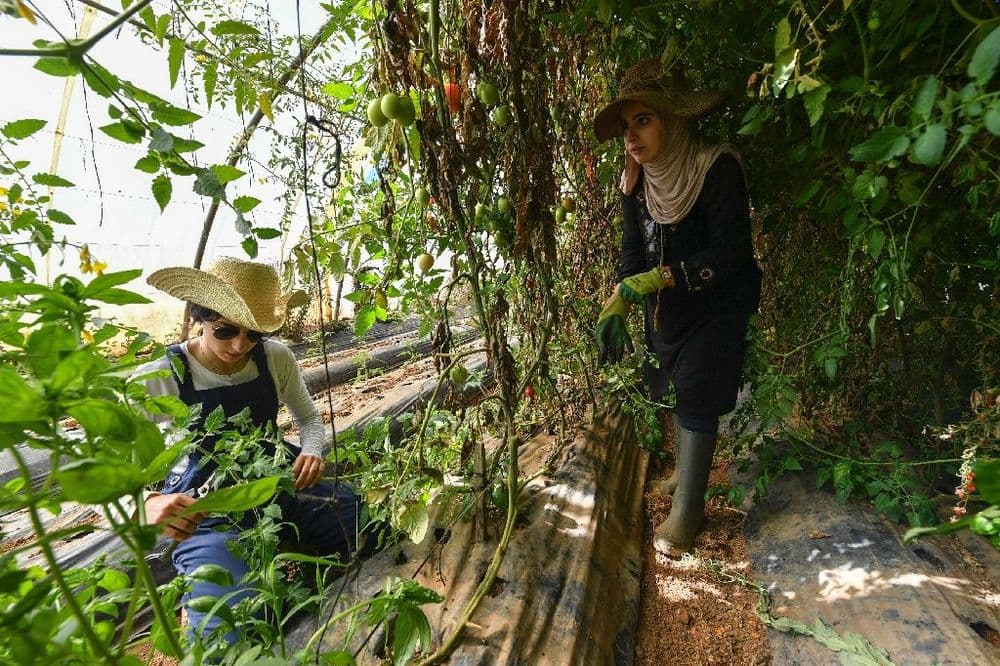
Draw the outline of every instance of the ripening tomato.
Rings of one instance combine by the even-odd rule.
[[[444,85],[444,90],[448,105],[451,113],[457,113],[461,107],[461,89],[458,84],[449,82]]]

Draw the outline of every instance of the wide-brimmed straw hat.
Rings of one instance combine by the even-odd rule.
[[[268,333],[276,331],[284,324],[288,307],[301,304],[305,294],[297,290],[283,294],[277,272],[270,265],[225,257],[216,260],[207,271],[186,267],[171,267],[158,270],[148,276],[147,283],[158,289],[178,298],[214,310],[227,319],[248,329]]]
[[[697,91],[692,89],[685,78],[682,69],[677,65],[667,68],[657,57],[636,62],[625,74],[621,82],[618,96],[594,117],[594,131],[601,142],[621,135],[621,106],[627,102],[640,102],[665,114],[694,119],[705,117],[720,107],[727,95],[720,91]]]

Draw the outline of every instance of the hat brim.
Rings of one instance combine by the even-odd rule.
[[[623,95],[612,101],[594,116],[594,131],[599,141],[603,142],[622,135],[621,124],[621,107],[627,102],[639,102],[651,107],[664,114],[694,119],[703,118],[718,109],[726,99],[726,93],[719,91],[689,91],[684,90],[672,92],[639,91]]]
[[[215,275],[198,269],[183,267],[171,267],[156,271],[147,277],[147,283],[154,287],[179,299],[191,302],[213,310],[232,322],[251,330],[269,333],[276,331],[284,324],[288,300],[294,293],[281,296],[276,304],[273,313],[259,313],[255,315],[240,294],[227,283]]]

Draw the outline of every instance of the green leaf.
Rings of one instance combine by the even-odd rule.
[[[147,304],[152,302],[146,297],[131,291],[115,288],[103,290],[100,294],[91,297],[95,300],[106,303],[117,305],[142,304]]]
[[[392,594],[401,600],[412,604],[419,605],[430,603],[439,603],[444,600],[443,596],[433,590],[429,589],[410,579],[398,580]]]
[[[975,478],[975,482],[978,491],[987,502],[993,505],[1000,505],[1000,461],[995,460],[979,462],[974,468]]]
[[[798,57],[798,50],[792,47],[784,49],[774,62],[774,70],[772,88],[774,96],[777,97],[780,92],[791,79],[794,74]]]
[[[86,83],[94,92],[103,97],[109,98],[122,89],[122,83],[117,77],[105,68],[95,62],[91,61],[88,67],[82,69],[82,74]]]
[[[823,85],[819,87],[808,91],[803,96],[803,101],[808,115],[810,126],[815,126],[822,116],[825,108],[825,101],[831,89],[829,85]]]
[[[165,36],[170,25],[171,17],[170,12],[166,12],[157,19],[156,25],[155,36],[157,39],[160,46],[162,47],[162,43]]]
[[[195,513],[220,513],[245,511],[265,503],[273,497],[278,487],[279,477],[268,477],[244,484],[220,489],[210,493],[185,509],[183,516]]]
[[[877,261],[881,254],[885,244],[886,237],[883,231],[875,227],[871,227],[866,234],[866,242],[869,254],[873,259]]]
[[[241,242],[241,246],[246,254],[252,259],[257,257],[258,252],[258,243],[256,239],[252,237],[247,237]]]
[[[0,423],[31,423],[46,419],[46,403],[42,396],[36,388],[30,385],[15,371],[8,367],[0,367],[0,404],[4,405],[0,412]]]
[[[161,152],[170,152],[174,150],[177,139],[160,126],[155,126],[151,132],[151,139],[149,145],[150,150]],[[176,150],[180,153],[180,147]]]
[[[186,441],[182,441],[160,452],[151,462],[144,466],[145,472],[144,485],[149,485],[162,481],[173,466],[178,457],[184,452]]]
[[[430,628],[426,617],[420,609],[414,606],[407,604],[398,606],[396,619],[393,628],[393,662],[395,666],[402,666],[408,663],[416,649],[418,641],[422,640],[424,635],[430,636]]]
[[[216,199],[225,199],[225,193],[223,185],[219,182],[218,178],[214,172],[208,169],[202,169],[198,174],[194,184],[193,188],[196,193]]]
[[[945,126],[938,124],[929,125],[913,145],[910,156],[910,160],[915,163],[927,166],[936,165],[942,157],[947,137]]]
[[[91,349],[82,349],[70,353],[57,364],[47,382],[50,391],[57,394],[62,392],[77,379],[82,379],[95,364],[98,360]]]
[[[363,336],[374,324],[376,320],[376,314],[374,305],[366,305],[357,310],[355,314],[355,321],[354,330],[357,337]]]
[[[993,102],[983,118],[984,125],[989,132],[995,136],[1000,136],[1000,98],[996,98]]]
[[[212,27],[211,32],[216,35],[260,35],[259,31],[254,27],[244,22],[232,20],[227,20],[219,23]]]
[[[250,196],[239,196],[232,202],[234,207],[239,212],[244,214],[252,211],[255,207],[261,203],[261,200]]]
[[[135,416],[124,407],[111,401],[94,398],[84,398],[70,405],[67,409],[67,413],[80,422],[90,437],[104,437],[110,440],[124,442],[131,441],[136,434]]]
[[[972,520],[973,516],[968,516],[953,522],[947,522],[939,525],[928,527],[917,527],[909,529],[904,536],[904,541],[909,541],[917,537],[927,534],[945,534],[957,531],[968,527]]]
[[[934,106],[940,85],[940,81],[932,74],[927,78],[916,96],[913,107],[913,113],[920,121],[925,121],[929,118]]]
[[[418,544],[422,542],[427,535],[429,523],[429,516],[426,503],[419,501],[412,501],[406,503],[401,511],[394,516],[394,526],[405,532],[413,543]]]
[[[47,212],[47,216],[52,223],[70,225],[75,225],[75,221],[67,214],[56,209],[49,209]]]
[[[165,442],[163,434],[154,423],[145,419],[135,420],[136,434],[132,448],[134,455],[133,461],[143,470],[148,470],[150,465],[154,463],[159,455],[165,451]]]
[[[101,578],[97,584],[107,592],[114,592],[127,589],[131,587],[131,580],[129,576],[121,571],[108,567],[102,569]]]
[[[31,333],[28,339],[26,347],[28,365],[35,376],[40,379],[46,379],[59,363],[63,355],[77,348],[79,340],[69,328],[55,324],[47,324]]]
[[[134,166],[134,168],[143,172],[151,174],[157,173],[160,169],[161,164],[159,159],[152,155],[148,155],[139,159]]]
[[[167,125],[174,126],[179,126],[190,125],[202,117],[198,114],[186,109],[167,104],[162,105],[158,105],[153,108],[153,118]]]
[[[224,185],[245,175],[246,172],[233,166],[227,165],[214,165],[210,167],[211,171],[215,174],[220,184]]]
[[[192,152],[204,147],[204,144],[199,141],[181,138],[182,137],[173,136],[173,150],[178,153]]]
[[[849,149],[853,160],[865,162],[885,162],[904,153],[909,146],[910,141],[905,129],[895,126],[885,126],[864,142]]]
[[[11,139],[23,139],[30,136],[44,127],[48,122],[44,120],[34,119],[21,119],[23,120],[12,121],[5,124],[2,129],[3,134]]]
[[[144,129],[140,126],[128,121],[123,120],[98,128],[103,132],[111,137],[126,143],[133,144],[139,143],[142,139],[145,133]]]
[[[152,181],[151,189],[155,199],[160,207],[162,213],[170,200],[172,192],[172,183],[169,177],[163,173]]]
[[[100,504],[110,502],[126,495],[140,491],[144,484],[145,475],[138,467],[129,463],[107,460],[85,459],[69,463],[53,475],[62,490],[61,498],[86,504]]]
[[[217,81],[217,75],[218,61],[212,59],[205,67],[203,74],[203,82],[206,95],[206,104],[208,108],[211,108]]]
[[[33,174],[32,179],[35,183],[51,187],[73,187],[74,183],[54,174],[44,173]]]
[[[79,68],[75,65],[69,62],[67,58],[59,56],[48,56],[39,58],[33,68],[50,75],[61,77],[74,76],[79,72]]]
[[[257,228],[253,230],[256,237],[262,240],[267,240],[280,237],[282,232],[280,230],[271,228]]]
[[[226,587],[233,585],[233,581],[232,572],[228,569],[217,564],[208,563],[210,564],[203,564],[187,575],[187,580],[198,581],[203,581]]]
[[[330,652],[326,652],[320,655],[319,662],[322,666],[356,666],[356,661],[352,653],[344,650],[337,650]]]
[[[788,18],[784,17],[777,23],[774,44],[774,51],[776,58],[791,45],[791,27]]]
[[[1000,61],[1000,25],[991,31],[989,35],[978,44],[967,67],[967,73],[971,78],[975,79],[980,86],[985,88],[993,76]]]
[[[84,291],[84,297],[92,297],[101,293],[108,289],[125,284],[141,276],[143,269],[131,269],[133,270],[120,271],[104,274],[93,279],[86,287]]]
[[[338,100],[344,100],[349,98],[354,94],[354,90],[353,86],[347,83],[339,82],[331,82],[325,85],[324,85],[322,89],[324,93]]]
[[[242,213],[238,212],[235,221],[235,227],[238,233],[242,235],[250,235],[253,229]]]
[[[170,87],[173,88],[176,84],[183,59],[185,51],[185,43],[183,39],[174,37],[169,40],[168,55],[168,64]]]

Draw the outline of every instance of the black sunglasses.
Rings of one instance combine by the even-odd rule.
[[[241,327],[233,324],[224,324],[213,327],[213,335],[216,339],[223,340],[230,340],[239,336],[241,331]],[[247,336],[248,340],[255,344],[268,337],[269,334],[252,330],[247,330]]]

